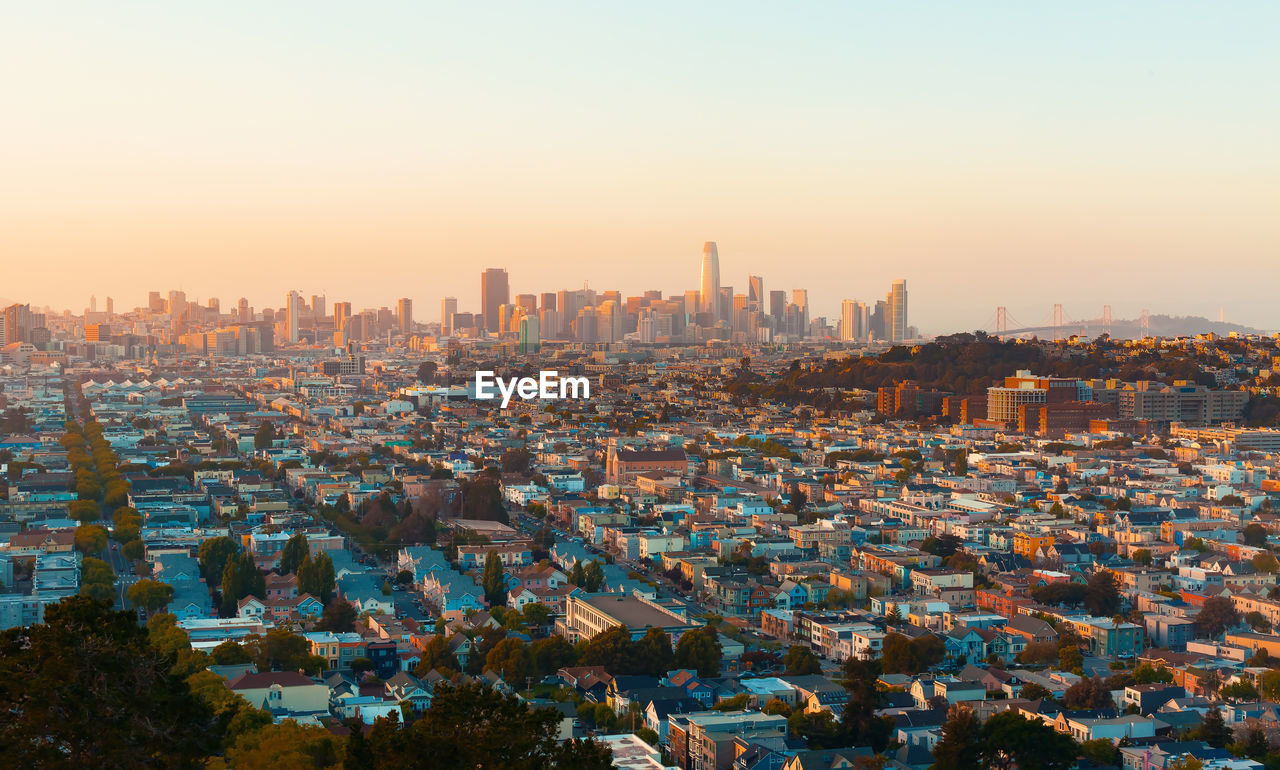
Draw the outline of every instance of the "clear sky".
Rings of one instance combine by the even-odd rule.
[[[1216,316],[1269,329],[1280,327],[1280,2],[841,2],[825,3],[673,2],[259,2],[74,2],[9,4],[0,27],[0,211],[1,297],[81,310],[92,293],[132,308],[152,289],[280,306],[289,287],[371,307],[412,296],[418,318],[436,319],[441,295],[457,295],[464,310],[477,310],[481,269],[506,266],[515,292],[579,287],[677,292],[697,287],[702,241],[718,241],[723,283],[745,292],[748,272],[764,274],[766,290],[808,287],[815,312],[837,318],[841,298],[881,299],[893,277],[909,280],[911,321],[927,333],[991,326],[996,304],[1026,324],[1044,321],[1057,301],[1071,318],[1095,317],[1108,302],[1119,319],[1151,311]]]

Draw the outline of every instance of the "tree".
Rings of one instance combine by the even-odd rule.
[[[260,672],[277,671],[295,671],[301,669],[318,673],[324,669],[324,660],[310,655],[310,646],[306,639],[284,628],[276,628],[259,637],[249,637],[246,643],[246,648]]]
[[[427,756],[432,766],[444,768],[499,767],[527,770],[535,768],[583,768],[587,770],[605,770],[612,767],[611,751],[595,742],[574,740],[560,743],[557,739],[561,713],[552,709],[535,709],[517,698],[480,685],[451,685],[439,682],[434,688],[432,704],[417,721],[399,731],[375,727],[369,738],[373,754],[381,767],[418,767]]]
[[[214,665],[231,665],[242,664],[251,662],[251,658],[243,646],[234,641],[229,640],[220,644],[210,652],[210,662]]]
[[[431,361],[424,361],[419,366],[417,370],[417,378],[421,383],[426,384],[430,383],[438,370],[438,364]]]
[[[1083,678],[1068,688],[1064,694],[1064,701],[1069,708],[1076,709],[1098,709],[1114,707],[1114,701],[1108,689],[1104,680],[1098,677]]]
[[[1260,762],[1270,750],[1269,742],[1265,731],[1255,722],[1246,727],[1241,735],[1239,740],[1229,745],[1229,750],[1237,756],[1245,756]]]
[[[1260,697],[1258,691],[1252,683],[1242,679],[1230,684],[1222,687],[1219,691],[1219,695],[1225,699],[1239,701],[1256,700]]]
[[[129,767],[145,763],[172,766],[196,766],[219,747],[220,729],[211,709],[171,672],[173,657],[150,646],[148,629],[139,626],[135,613],[109,611],[107,603],[84,597],[71,597],[46,608],[43,623],[0,631],[0,714],[0,748],[6,765],[18,767]]]
[[[674,659],[674,668],[695,669],[700,677],[715,677],[719,675],[722,655],[722,650],[718,632],[714,626],[708,624],[700,628],[684,633],[677,644]]]
[[[821,673],[821,663],[808,646],[792,645],[788,650],[783,659],[786,675],[805,675]]]
[[[1273,574],[1280,570],[1280,563],[1274,554],[1267,552],[1256,554],[1250,561],[1255,570],[1261,573],[1269,574]]]
[[[1143,663],[1136,667],[1132,674],[1133,680],[1133,684],[1140,685],[1158,683],[1172,683],[1175,675],[1165,666],[1154,667],[1148,663]]]
[[[1215,748],[1222,748],[1226,746],[1232,736],[1232,731],[1226,724],[1220,709],[1215,705],[1205,714],[1198,730],[1198,738]]]
[[[155,580],[143,579],[130,586],[126,592],[126,599],[132,607],[142,609],[148,614],[155,612],[167,606],[172,599],[175,591],[172,586]]]
[[[1099,569],[1090,576],[1085,592],[1084,603],[1087,610],[1094,616],[1113,616],[1120,610],[1120,599],[1117,580],[1114,574],[1110,570]]]
[[[1057,646],[1051,642],[1031,642],[1018,654],[1017,658],[1020,663],[1035,665],[1049,665],[1057,662],[1059,654]]]
[[[311,554],[306,534],[298,533],[291,536],[285,544],[281,552],[279,566],[280,574],[285,575],[295,573],[305,557]]]
[[[75,548],[84,555],[99,554],[106,548],[108,540],[107,530],[100,525],[89,525],[83,524],[76,528],[74,535]]]
[[[1028,700],[1037,700],[1044,699],[1053,700],[1053,695],[1046,687],[1034,682],[1029,682],[1022,687],[1018,696]]]
[[[539,602],[533,602],[527,604],[522,608],[521,612],[527,625],[535,629],[546,627],[550,624],[553,616],[550,609],[545,605]]]
[[[901,626],[904,622],[901,606],[895,602],[890,611],[886,616],[886,624],[890,626]]]
[[[541,677],[553,674],[562,668],[574,665],[577,659],[574,648],[562,636],[555,635],[534,641],[530,646],[530,653],[537,676]]]
[[[201,543],[198,552],[198,561],[201,574],[210,585],[214,584],[221,579],[227,562],[237,554],[239,549],[230,537],[221,536],[208,539]]]
[[[626,628],[620,625],[601,633],[579,644],[579,664],[585,666],[601,666],[612,675],[620,675],[637,674],[643,671],[643,663],[637,660],[635,647]]]
[[[1248,525],[1243,528],[1240,533],[1243,540],[1246,545],[1254,547],[1261,547],[1265,546],[1267,537],[1267,531],[1265,527],[1255,522]]]
[[[334,735],[322,727],[300,725],[292,721],[284,721],[241,735],[226,751],[226,764],[228,768],[245,769],[269,767],[280,768],[319,768],[336,769],[342,767],[341,754],[342,745]]]
[[[497,672],[504,680],[520,689],[526,678],[533,675],[533,665],[529,649],[522,640],[512,637],[498,642],[487,654],[483,666],[483,670]]]
[[[500,458],[503,473],[523,474],[528,472],[532,461],[532,455],[526,450],[519,448],[512,448],[503,452]]]
[[[432,670],[446,670],[456,672],[462,669],[444,636],[437,634],[429,639],[422,649],[419,662],[414,672],[419,677],[425,676]]]
[[[851,657],[843,663],[844,685],[849,697],[841,718],[839,740],[850,741],[831,745],[869,745],[877,752],[882,751],[887,747],[894,721],[879,718],[874,714],[883,701],[883,695],[877,685],[881,670],[879,662],[874,660],[866,661]]]
[[[276,438],[276,432],[273,423],[268,420],[263,422],[255,432],[254,443],[255,450],[267,449],[272,447]]]
[[[356,621],[358,617],[355,606],[346,601],[335,601],[325,606],[316,628],[321,631],[342,632],[354,632]]]
[[[792,707],[783,701],[777,698],[770,698],[761,710],[764,714],[787,716],[789,717],[792,712]]]
[[[636,650],[639,660],[643,662],[645,667],[644,673],[650,676],[660,677],[675,668],[675,659],[669,634],[660,627],[650,627],[642,638],[636,642]]]
[[[983,748],[981,754],[984,765],[1001,770],[1009,770],[1015,766],[1020,770],[1066,770],[1076,765],[1077,745],[1070,737],[1056,732],[1052,726],[1039,720],[1030,720],[1015,711],[1004,711],[992,716],[983,726],[982,737]]]
[[[115,596],[114,583],[115,577],[109,564],[103,560],[92,557],[85,557],[81,563],[81,583],[80,594],[101,601],[112,602]]]
[[[491,607],[505,606],[507,592],[505,574],[502,562],[496,551],[490,550],[487,555],[483,575],[483,589],[485,593],[485,598]]]
[[[1221,634],[1227,629],[1238,624],[1240,619],[1238,613],[1229,597],[1221,596],[1213,596],[1206,599],[1200,611],[1193,620],[1202,633],[1211,638],[1215,638]]]
[[[308,593],[314,596],[327,606],[330,602],[336,585],[332,561],[326,552],[313,559],[309,554],[304,557],[297,570],[298,584],[299,593]]]
[[[101,508],[96,500],[86,499],[79,499],[68,503],[68,513],[70,517],[82,523],[91,521],[95,521],[101,518]]]
[[[981,726],[972,709],[963,705],[956,705],[951,708],[942,729],[942,737],[935,746],[933,752],[934,762],[931,766],[931,770],[964,770],[980,767],[981,743]]]
[[[591,594],[600,591],[604,581],[603,570],[595,560],[591,560],[587,564],[584,569],[583,577],[585,582],[583,586],[584,590]]]
[[[1148,549],[1136,549],[1132,555],[1133,561],[1138,564],[1145,566],[1150,566],[1153,562],[1153,557],[1151,551]]]
[[[1088,740],[1081,743],[1080,748],[1081,754],[1087,759],[1098,766],[1119,766],[1118,750],[1115,744],[1109,739]]]

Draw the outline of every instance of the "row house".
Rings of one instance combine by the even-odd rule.
[[[762,610],[770,608],[773,602],[773,595],[772,591],[756,581],[733,575],[735,576],[707,576],[705,583],[705,589],[708,594],[708,604],[713,610],[722,614],[740,617],[756,618]]]
[[[366,657],[366,642],[359,634],[348,632],[308,632],[303,634],[310,646],[311,654],[325,659],[329,669],[349,669],[354,659]]]
[[[529,566],[532,562],[532,542],[526,540],[504,543],[494,543],[479,545],[462,545],[457,548],[457,561],[460,568],[464,571],[483,568],[490,553],[496,553],[504,568]]]

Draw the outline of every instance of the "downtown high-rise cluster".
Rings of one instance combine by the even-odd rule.
[[[723,285],[717,243],[708,241],[703,246],[698,288],[685,291],[682,295],[666,296],[656,289],[623,298],[621,291],[598,291],[587,288],[512,295],[509,275],[504,268],[488,268],[481,273],[479,312],[461,310],[457,297],[443,297],[440,316],[441,334],[458,336],[515,335],[524,350],[536,349],[541,340],[560,340],[592,344],[631,341],[643,344],[692,343],[719,340],[745,344],[833,337],[852,342],[906,340],[915,335],[907,323],[906,282],[896,280],[885,300],[869,304],[847,299],[839,323],[833,328],[824,317],[812,315],[807,288],[766,291],[763,276],[748,275],[746,292],[736,294],[732,285]]]

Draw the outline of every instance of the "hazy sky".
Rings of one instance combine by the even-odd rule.
[[[77,309],[112,294],[118,309],[144,304],[148,288],[280,306],[289,287],[371,307],[412,296],[419,319],[437,320],[441,295],[457,295],[464,310],[477,310],[480,270],[506,266],[515,292],[577,287],[678,292],[697,286],[702,241],[718,241],[723,282],[745,293],[748,273],[764,274],[766,290],[807,287],[816,313],[836,317],[840,298],[881,299],[893,277],[909,280],[911,321],[927,332],[991,326],[996,304],[1024,323],[1044,322],[1057,301],[1071,318],[1094,317],[1109,302],[1117,318],[1152,312],[1194,313],[1280,328],[1280,2],[745,3],[741,2],[273,3],[9,3],[0,28],[0,297]]]

